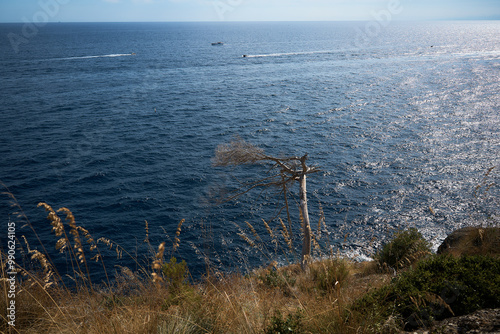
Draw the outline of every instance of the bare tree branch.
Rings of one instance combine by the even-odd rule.
[[[311,232],[307,204],[306,175],[319,172],[320,168],[307,165],[307,154],[301,157],[286,157],[282,158],[266,155],[262,149],[239,138],[236,139],[226,144],[221,144],[216,148],[213,160],[213,165],[221,167],[246,165],[247,164],[271,164],[266,174],[274,173],[272,175],[250,182],[239,182],[241,187],[223,201],[225,202],[233,200],[243,195],[256,188],[265,188],[274,187],[280,190],[280,194],[283,194],[287,215],[291,230],[291,221],[287,196],[287,184],[293,181],[298,181],[300,186],[300,207],[304,220],[303,225],[303,229],[302,268],[306,268],[307,264],[310,259],[311,249]],[[279,215],[283,209],[278,210]]]
[[[214,166],[234,166],[246,164],[254,164],[258,162],[267,159],[263,152],[263,150],[241,139],[237,138],[236,140],[232,141],[227,144],[221,144],[216,148],[215,155],[213,162]]]

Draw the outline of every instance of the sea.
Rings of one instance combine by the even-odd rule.
[[[339,254],[366,261],[398,230],[416,227],[435,249],[450,231],[466,226],[498,226],[500,221],[500,21],[375,22],[219,22],[175,23],[50,23],[35,27],[24,24],[0,24],[0,179],[3,193],[0,198],[1,249],[7,252],[8,224],[15,225],[17,261],[26,266],[34,265],[28,251],[45,249],[61,272],[72,271],[68,253],[56,250],[56,237],[40,201],[57,209],[65,207],[72,211],[77,225],[87,229],[100,248],[109,275],[126,268],[147,273],[160,244],[165,241],[165,262],[172,256],[187,263],[194,278],[210,270],[245,271],[275,261],[283,265],[298,260],[301,246],[298,184],[287,188],[290,221],[284,208],[283,189],[270,186],[245,190],[249,183],[269,176],[270,165],[213,166],[216,147],[242,139],[277,157],[308,156],[307,163],[321,170],[308,176],[309,219],[321,250],[314,249],[314,257]],[[84,250],[93,276],[98,280],[104,277],[103,265],[89,261],[96,254],[87,243]],[[291,252],[281,237],[284,233],[280,217],[294,243]],[[265,228],[264,220],[271,227],[275,241]],[[236,190],[241,196],[230,199]]]

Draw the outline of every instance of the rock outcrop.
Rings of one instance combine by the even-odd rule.
[[[418,330],[413,332],[407,332],[405,333],[424,334],[482,334],[487,334],[500,333],[500,309],[483,309],[470,314],[458,317],[449,318],[439,322],[436,322],[431,328]]]
[[[452,232],[443,242],[439,247],[437,251],[438,254],[451,254],[456,256],[463,255],[477,255],[479,254],[500,255],[500,228],[496,227],[489,227],[485,228],[481,227],[465,227]]]

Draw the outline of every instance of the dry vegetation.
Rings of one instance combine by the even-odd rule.
[[[165,261],[165,243],[160,244],[151,260],[151,265],[136,272],[124,267],[115,280],[99,284],[92,283],[87,261],[103,262],[99,247],[112,247],[121,250],[109,240],[104,238],[95,240],[88,231],[77,224],[71,211],[66,208],[55,210],[47,204],[40,203],[48,213],[48,219],[55,236],[55,247],[67,260],[74,273],[70,280],[61,277],[47,254],[31,248],[26,240],[22,241],[24,251],[32,259],[29,268],[17,267],[16,317],[15,326],[8,326],[8,320],[3,312],[0,322],[0,330],[5,333],[251,333],[274,332],[272,326],[291,328],[291,332],[337,333],[363,332],[362,319],[356,319],[355,315],[346,313],[351,302],[370,290],[382,285],[390,279],[389,275],[375,273],[373,266],[369,263],[359,264],[335,257],[312,263],[306,272],[298,264],[280,268],[273,263],[267,268],[258,269],[245,275],[210,271],[205,277],[195,283],[190,280],[187,264],[172,257]],[[6,310],[8,301],[7,254],[2,252],[2,297],[0,301],[0,308]],[[182,221],[177,229],[171,251],[175,251],[180,241]],[[286,227],[281,233],[286,243]],[[65,214],[65,222],[58,214]],[[273,238],[279,238],[271,231]]]
[[[170,278],[163,272],[163,282],[145,279],[125,270],[111,287],[104,289],[79,287],[78,292],[56,284],[46,288],[43,275],[22,283],[16,297],[17,309],[15,328],[6,326],[6,319],[2,319],[1,332],[22,333],[261,333],[273,323],[273,317],[281,315],[285,321],[290,316],[299,315],[301,332],[324,333],[345,333],[364,332],[362,319],[350,318],[346,312],[351,302],[371,289],[378,287],[390,280],[390,275],[373,274],[369,264],[356,264],[336,259],[313,263],[309,272],[303,272],[298,265],[277,269],[273,267],[257,270],[245,276],[237,274],[227,276],[217,272],[196,284],[185,282],[182,264],[175,263],[174,267],[181,266],[181,275],[171,274]],[[336,272],[338,266],[343,267],[343,272],[339,274],[339,280],[327,276]],[[2,300],[5,301],[6,284],[4,286]],[[2,301],[1,308],[6,310],[6,305]],[[299,332],[297,327],[291,332]]]
[[[95,240],[89,232],[77,224],[71,211],[65,208],[54,210],[47,204],[40,203],[47,212],[55,237],[55,245],[73,269],[72,283],[60,276],[47,253],[30,248],[26,240],[21,243],[35,265],[29,268],[17,267],[16,326],[9,326],[3,311],[0,320],[0,331],[4,333],[360,333],[397,332],[397,324],[387,325],[383,312],[366,312],[377,305],[359,306],[358,301],[381,287],[387,287],[394,279],[395,274],[381,258],[378,262],[355,263],[335,255],[326,256],[323,260],[314,262],[304,271],[299,264],[278,268],[274,261],[266,268],[260,268],[246,274],[226,274],[211,270],[195,284],[190,278],[187,264],[172,256],[181,241],[182,220],[179,224],[171,250],[164,242],[155,249],[150,265],[135,272],[123,267],[117,278],[97,285],[92,281],[87,261],[103,262],[99,247],[112,247],[120,254],[126,251],[104,238]],[[8,301],[7,256],[3,251],[1,255],[2,279],[0,309],[6,310]],[[400,254],[398,265],[408,259],[408,264],[414,264],[415,256],[427,253],[420,248],[409,247],[414,254]],[[255,247],[264,246],[262,239],[248,223],[253,239],[242,232],[240,236]],[[289,243],[286,226],[282,223],[281,237],[285,246]],[[497,239],[499,235],[485,230],[482,235],[483,240]],[[271,238],[278,239],[277,233],[266,226]],[[65,222],[58,214],[64,214]]]

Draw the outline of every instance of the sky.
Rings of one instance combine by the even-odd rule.
[[[119,22],[178,21],[340,21],[384,19],[405,20],[500,19],[500,0],[336,0],[0,0],[0,22]]]

